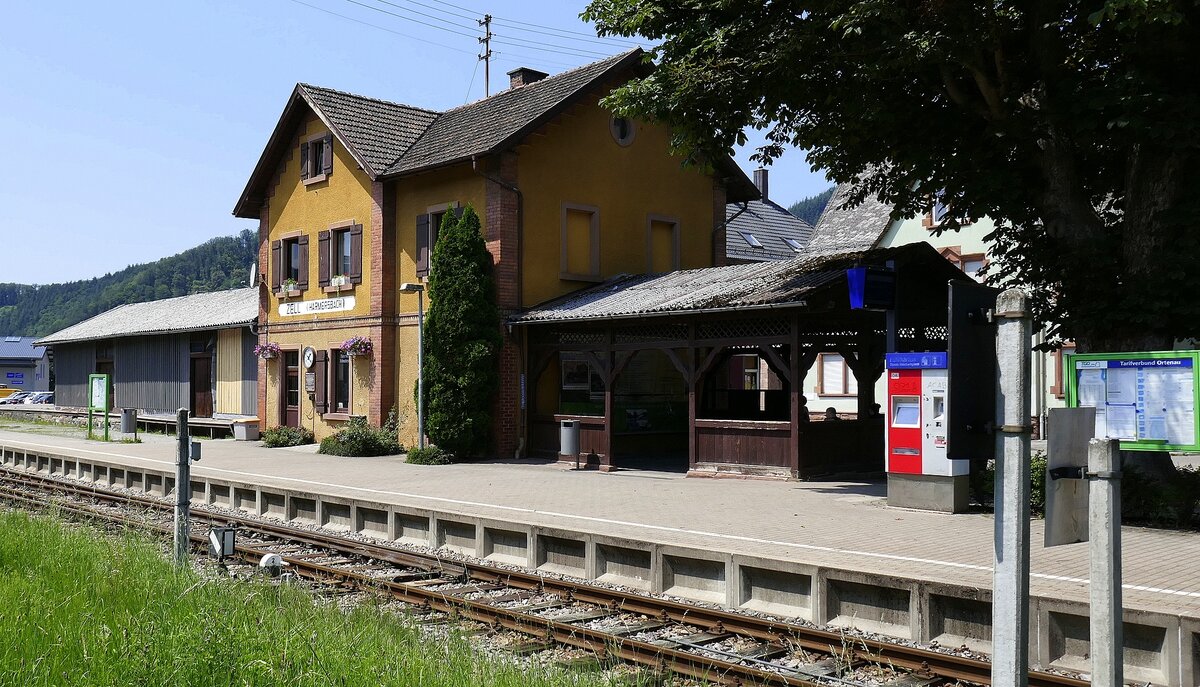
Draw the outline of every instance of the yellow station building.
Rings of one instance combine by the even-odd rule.
[[[473,206],[494,261],[499,306],[504,316],[616,276],[713,266],[724,263],[726,203],[754,199],[758,190],[730,159],[721,159],[707,170],[685,166],[669,149],[669,131],[660,126],[615,117],[598,103],[613,88],[646,69],[643,52],[636,50],[553,76],[525,68],[512,71],[510,88],[480,101],[442,112],[301,84],[295,88],[235,208],[236,217],[259,219],[260,302],[259,344],[279,347],[259,361],[258,410],[263,426],[307,426],[320,440],[358,414],[379,425],[394,406],[402,419],[401,440],[410,445],[416,442],[417,295],[398,292],[401,283],[425,281],[441,215]],[[519,328],[508,332],[498,362],[502,385],[494,404],[494,453],[500,456],[519,452],[525,432],[527,351]],[[370,341],[370,353],[348,356],[341,345],[356,335]]]

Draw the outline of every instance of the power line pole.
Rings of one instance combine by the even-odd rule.
[[[479,57],[485,64],[485,97],[490,96],[490,60],[492,53],[490,46],[490,41],[493,35],[490,29],[490,24],[492,20],[492,15],[485,14],[483,20],[478,21],[480,26],[484,27],[485,35],[477,40],[485,46],[483,52]]]

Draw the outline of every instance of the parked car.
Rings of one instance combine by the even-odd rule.
[[[53,403],[54,393],[49,391],[41,391],[32,393],[21,402],[27,404],[49,404]]]
[[[18,392],[18,393],[11,395],[4,399],[0,400],[0,404],[19,404],[23,402],[25,398],[26,398],[32,394],[32,392]]]

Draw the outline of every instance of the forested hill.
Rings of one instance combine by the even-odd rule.
[[[791,214],[806,221],[811,225],[815,227],[819,219],[836,187],[832,187],[820,193],[806,198],[791,205],[788,209]]]
[[[0,283],[0,335],[44,336],[122,304],[249,286],[249,267],[257,259],[257,233],[251,230],[244,230],[238,235],[212,239],[199,246],[154,262],[130,266],[120,271],[92,279],[58,284],[36,285]]]

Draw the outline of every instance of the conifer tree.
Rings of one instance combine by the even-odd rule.
[[[498,386],[497,354],[502,344],[492,261],[481,234],[479,218],[471,206],[467,206],[459,218],[449,211],[443,218],[431,258],[428,288],[429,304],[425,324],[424,374],[426,394],[426,433],[434,444],[458,458],[481,455],[488,449],[491,423],[491,405]]]

